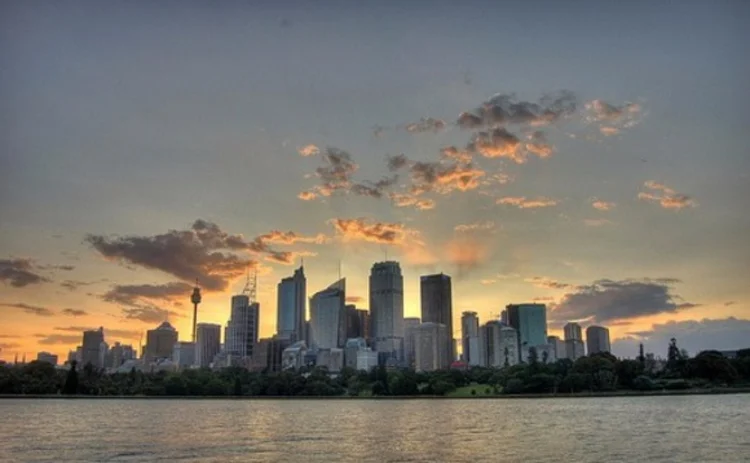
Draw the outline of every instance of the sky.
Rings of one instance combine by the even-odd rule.
[[[2,2],[0,14],[0,359],[49,351],[63,356],[81,342],[81,330],[103,325],[107,341],[139,344],[142,333],[168,318],[186,341],[191,330],[190,292],[196,280],[204,292],[198,322],[227,323],[231,296],[243,290],[249,269],[257,271],[262,337],[272,336],[276,323],[276,284],[304,260],[309,296],[335,281],[341,268],[350,302],[367,309],[367,278],[373,262],[399,260],[405,281],[405,316],[419,316],[419,275],[443,272],[452,277],[455,337],[459,337],[461,311],[477,311],[482,322],[495,318],[508,303],[547,303],[550,334],[559,334],[566,320],[609,326],[615,355],[634,356],[639,342],[662,357],[672,336],[692,354],[705,350],[750,347],[750,217],[750,159],[748,127],[750,5],[743,1],[581,2],[336,2]]]

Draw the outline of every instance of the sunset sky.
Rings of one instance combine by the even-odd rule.
[[[603,324],[611,329],[616,355],[634,355],[638,341],[664,357],[670,336],[689,351],[750,347],[750,167],[748,102],[750,74],[750,3],[742,1],[627,2],[537,2],[279,2],[2,2],[0,21],[0,359],[47,350],[64,356],[81,341],[81,329],[105,326],[107,340],[138,344],[141,333],[168,318],[188,341],[191,323],[190,292],[197,278],[204,294],[198,321],[226,324],[232,295],[242,290],[248,266],[257,264],[262,337],[276,332],[276,283],[304,259],[309,296],[336,280],[340,263],[352,301],[367,309],[367,280],[371,263],[388,258],[400,261],[405,279],[405,315],[419,316],[419,275],[444,271],[453,278],[455,328],[463,310],[477,310],[482,322],[497,316],[507,303],[547,302],[550,331],[557,334],[566,320]]]

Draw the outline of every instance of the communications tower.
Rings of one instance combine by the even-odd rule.
[[[193,290],[193,292],[190,299],[193,304],[194,309],[193,316],[193,322],[192,339],[194,343],[197,341],[196,336],[197,316],[198,306],[202,300],[200,289],[198,286],[198,282],[196,279],[196,285]]]

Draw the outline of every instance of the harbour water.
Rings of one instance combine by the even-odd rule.
[[[0,460],[45,462],[122,461],[196,461],[207,462],[250,461],[481,462],[521,461],[528,462],[568,461],[591,462],[737,462],[750,460],[750,394],[739,395],[554,399],[376,400],[193,400],[86,399],[0,399]]]

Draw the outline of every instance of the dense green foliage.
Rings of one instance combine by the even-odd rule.
[[[67,394],[121,396],[141,395],[150,396],[372,396],[455,395],[479,397],[496,394],[528,394],[594,392],[626,390],[641,391],[717,387],[750,386],[750,349],[740,351],[738,358],[730,360],[715,351],[705,351],[692,358],[679,354],[671,358],[667,368],[657,373],[646,359],[632,360],[619,360],[609,354],[598,354],[571,361],[566,359],[549,364],[534,358],[529,364],[512,366],[501,369],[475,368],[468,371],[451,370],[422,373],[406,370],[387,370],[381,367],[368,372],[346,369],[334,377],[319,367],[305,374],[292,372],[258,373],[238,368],[228,368],[217,371],[202,369],[147,374],[133,370],[128,373],[106,374],[87,365],[83,369],[74,367],[68,371],[58,369],[46,363],[34,362],[19,366],[0,367],[0,394]]]

